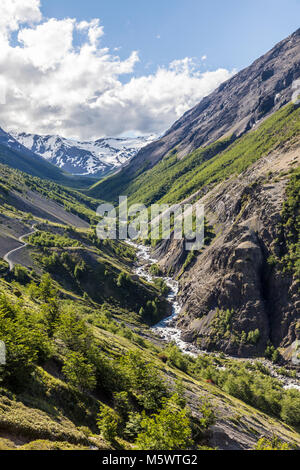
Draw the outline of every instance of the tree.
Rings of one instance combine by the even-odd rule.
[[[138,436],[136,440],[136,445],[139,450],[177,450],[188,449],[193,445],[191,424],[188,416],[188,412],[187,408],[181,409],[178,404],[178,397],[175,393],[169,400],[165,400],[163,408],[157,413],[148,418],[145,414],[141,424],[143,430]]]
[[[47,325],[47,329],[48,335],[51,339],[52,338],[60,315],[59,307],[57,302],[55,298],[51,299],[50,299],[48,303],[44,304],[41,309],[45,317],[45,318]]]
[[[131,280],[130,276],[123,271],[121,271],[117,279],[117,287],[124,287],[129,284],[130,280]]]
[[[123,373],[126,378],[127,385],[131,393],[138,402],[141,407],[148,411],[155,411],[159,409],[163,402],[163,397],[166,397],[168,393],[166,386],[155,367],[151,363],[147,363],[141,356],[139,352],[131,352],[122,357],[120,361],[120,365]]]
[[[66,358],[63,365],[62,371],[66,378],[72,385],[77,387],[84,391],[85,390],[92,390],[95,388],[96,384],[95,370],[94,366],[87,361],[85,357],[81,354],[76,352],[70,352]]]
[[[51,298],[55,297],[56,292],[54,288],[52,286],[52,282],[53,282],[49,274],[44,274],[41,279],[41,281],[39,287],[39,295],[41,299],[45,302],[46,302]]]
[[[255,447],[255,450],[268,450],[266,451],[273,450],[293,450],[293,446],[285,442],[282,442],[278,437],[274,436],[270,439],[264,438],[259,439]]]
[[[294,426],[300,426],[300,392],[295,389],[290,389],[285,393],[281,403],[281,411],[280,415],[282,420],[288,424]]]
[[[247,339],[247,342],[254,344],[258,344],[257,343],[259,340],[260,336],[260,332],[258,328],[257,329],[253,331],[249,331]]]
[[[4,379],[17,388],[25,386],[26,382],[29,378],[36,364],[43,362],[49,358],[51,354],[51,349],[49,341],[45,331],[45,327],[42,317],[35,312],[27,312],[12,306],[4,296],[0,300],[0,338],[5,343],[6,349],[6,362],[3,373]]]
[[[116,438],[119,421],[119,417],[113,410],[106,406],[103,406],[98,415],[97,420],[97,425],[101,434],[107,441],[111,442]]]
[[[209,427],[215,423],[215,419],[216,419],[214,411],[212,406],[209,402],[205,397],[200,397],[199,408],[200,414],[201,412],[200,425],[203,430],[205,430],[209,428]]]
[[[141,424],[143,420],[143,418],[141,414],[136,412],[130,412],[128,416],[128,418],[124,431],[124,435],[127,440],[132,441],[136,438],[138,434],[142,432],[142,428]]]
[[[27,269],[20,265],[15,265],[13,269],[14,276],[17,281],[21,284],[25,284],[30,280]]]
[[[83,319],[81,318],[74,312],[67,311],[60,316],[58,325],[56,331],[56,336],[60,339],[65,343],[66,347],[74,351],[85,353],[90,350],[93,340],[93,336],[91,331],[88,327]]]

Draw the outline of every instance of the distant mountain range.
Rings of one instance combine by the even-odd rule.
[[[96,177],[100,177],[124,165],[136,155],[140,149],[152,142],[157,138],[153,135],[145,137],[129,138],[102,138],[95,141],[78,141],[64,138],[57,135],[47,135],[43,136],[34,134],[11,132],[12,138],[35,154],[39,155],[51,163],[65,171],[75,175],[80,175]]]
[[[54,165],[29,149],[16,140],[12,135],[0,128],[0,163],[7,165],[13,168],[29,174],[36,177],[49,179],[51,180],[69,187],[77,188],[77,189],[90,186],[95,182],[95,178],[77,175],[73,175]]]

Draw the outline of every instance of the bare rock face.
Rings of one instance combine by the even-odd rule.
[[[146,169],[154,165],[169,152],[177,146],[179,156],[183,157],[199,147],[207,145],[224,136],[233,134],[237,137],[254,127],[257,122],[266,117],[290,101],[293,93],[292,85],[294,81],[300,77],[300,28],[295,33],[279,43],[270,51],[257,60],[250,66],[237,74],[229,80],[221,84],[219,88],[182,116],[161,139],[143,148],[132,161],[124,173],[128,178],[137,171]]]
[[[268,260],[271,253],[278,248],[279,225],[288,177],[283,175],[285,169],[298,162],[300,158],[300,149],[299,145],[287,151],[281,150],[256,163],[241,175],[219,185],[207,193],[202,199],[209,222],[216,228],[216,236],[211,245],[196,257],[194,261],[180,278],[180,298],[183,308],[176,325],[182,330],[182,338],[206,350],[221,350],[228,354],[248,357],[263,354],[270,340],[275,347],[288,348],[297,338],[296,324],[299,317],[298,289],[299,285],[290,273],[281,273],[272,266]],[[171,240],[162,244],[156,254],[161,258],[160,265],[166,272],[172,267],[179,274],[186,255],[182,241]],[[270,168],[273,172],[270,177]]]

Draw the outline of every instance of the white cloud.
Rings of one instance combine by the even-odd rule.
[[[74,19],[43,19],[40,12],[38,0],[0,0],[0,81],[6,92],[6,106],[0,105],[0,125],[7,128],[40,133],[57,133],[69,137],[84,139],[97,138],[107,135],[118,135],[132,132],[141,134],[150,132],[161,133],[188,109],[198,102],[232,74],[224,69],[202,73],[191,58],[173,61],[169,66],[158,68],[156,73],[135,78],[134,74],[139,55],[135,50],[126,59],[120,59],[116,50],[110,51],[102,45],[104,31],[99,19],[78,22]],[[16,31],[18,43],[11,44],[10,37],[12,31]],[[81,39],[79,47],[74,40],[78,34]],[[121,79],[124,75],[128,77],[127,84]]]
[[[40,0],[1,0],[0,11],[0,32],[3,34],[13,31],[17,30],[21,23],[28,23],[32,24],[41,20],[40,4]]]
[[[22,52],[25,59],[35,67],[43,71],[45,71],[62,63],[67,55],[71,52],[72,48],[73,32],[75,21],[70,19],[59,21],[51,18],[48,22],[39,25],[35,28],[28,28],[20,30],[18,34],[18,39],[23,47]],[[88,32],[93,31],[92,27]]]
[[[86,30],[88,31],[88,35],[89,39],[91,45],[95,48],[98,46],[99,40],[104,34],[103,26],[100,26],[100,22],[99,19],[93,19],[91,22],[83,21],[77,24],[77,29],[85,31]]]

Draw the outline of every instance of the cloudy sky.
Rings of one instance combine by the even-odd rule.
[[[196,104],[243,65],[241,59],[237,58],[236,63],[230,63],[228,52],[222,51],[222,37],[218,36],[219,46],[212,49],[209,37],[188,36],[190,29],[197,30],[179,10],[178,16],[168,13],[184,2],[175,0],[165,0],[164,6],[169,5],[168,11],[164,8],[158,9],[161,2],[153,1],[151,11],[141,7],[142,2],[134,0],[71,1],[43,0],[1,0],[0,7],[0,126],[7,129],[44,134],[59,134],[66,137],[82,139],[92,139],[104,136],[137,135],[153,133],[160,134],[188,109]],[[191,20],[195,21],[197,7],[208,3],[191,0],[186,0],[190,7],[188,13]],[[260,52],[258,45],[256,50],[248,51],[243,60],[252,59],[251,54]],[[292,32],[293,24],[287,22],[284,31]],[[232,37],[232,43],[237,42],[237,38]],[[160,20],[155,22],[155,13]],[[199,30],[202,20],[199,16]],[[174,27],[170,32],[166,27]]]

